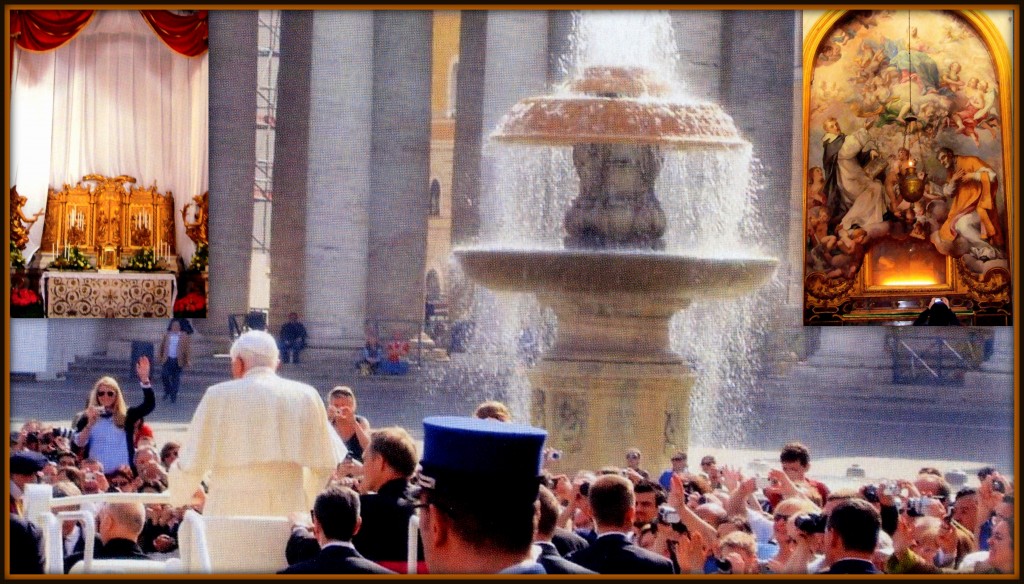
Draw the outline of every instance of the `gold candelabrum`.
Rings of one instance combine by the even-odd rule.
[[[84,254],[91,258],[100,269],[115,270],[138,250],[151,247],[159,258],[176,255],[174,220],[174,205],[172,193],[159,194],[155,183],[149,188],[135,187],[136,178],[124,175],[111,178],[97,174],[88,174],[75,185],[65,184],[61,191],[49,188],[41,247],[42,252],[49,255],[49,261],[68,253],[71,247],[77,247]],[[94,182],[95,186],[83,185],[81,181]]]

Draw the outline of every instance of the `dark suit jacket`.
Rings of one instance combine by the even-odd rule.
[[[572,530],[556,527],[553,532],[551,541],[561,556],[566,557],[571,553],[590,546],[590,542],[586,539]]]
[[[541,549],[541,553],[536,561],[544,567],[547,574],[595,574],[596,572],[583,567],[568,560],[561,556],[556,548],[552,543],[546,542],[535,542]]]
[[[10,514],[10,536],[9,540],[10,558],[10,574],[44,574],[45,557],[43,550],[43,534],[37,526],[19,516]]]
[[[822,573],[831,574],[875,574],[880,573],[871,561],[856,559],[844,559],[832,564],[828,570]]]
[[[322,549],[316,557],[290,566],[278,572],[280,574],[395,574],[395,573],[363,557],[354,548],[338,545],[333,545]]]
[[[360,495],[360,514],[362,518],[362,524],[359,531],[353,536],[352,543],[363,556],[376,562],[387,561],[403,561],[407,560],[408,524],[414,510],[412,503],[408,498],[408,482],[403,479],[396,479],[383,484],[377,492]],[[418,547],[418,559],[423,560],[422,543]]]
[[[359,532],[353,537],[352,542],[356,549],[366,558],[376,562],[403,562],[407,560],[408,522],[414,510],[407,496],[408,482],[400,478],[386,483],[375,493],[360,495],[360,514],[362,522]],[[319,554],[320,548],[316,540],[308,530],[295,529],[286,546],[286,558],[289,564],[295,564],[312,558]],[[423,561],[422,540],[418,546],[418,559]]]
[[[603,535],[587,548],[570,554],[566,559],[600,574],[674,574],[673,563],[667,558],[644,549],[629,542],[624,535],[618,534]]]
[[[109,540],[106,544],[97,546],[94,550],[94,559],[126,559],[149,560],[151,558],[143,552],[136,542],[130,540],[117,538]],[[67,574],[73,566],[84,558],[84,552],[72,554],[65,559],[64,570]]]

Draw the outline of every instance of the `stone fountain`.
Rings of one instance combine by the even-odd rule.
[[[690,392],[695,379],[682,357],[670,348],[670,318],[699,298],[731,298],[751,292],[767,281],[778,263],[775,259],[741,252],[717,255],[666,250],[665,235],[670,226],[654,187],[669,149],[727,150],[748,147],[729,115],[716,105],[671,97],[670,82],[644,67],[590,66],[553,95],[524,98],[501,120],[491,138],[494,142],[572,148],[572,162],[579,179],[579,191],[564,214],[562,247],[534,249],[494,246],[465,247],[454,250],[466,275],[493,291],[534,292],[542,306],[552,308],[558,319],[557,339],[530,374],[532,423],[549,430],[549,445],[564,452],[559,470],[594,469],[621,461],[625,447],[638,446],[645,455],[645,466],[653,470],[666,466],[671,451],[689,448]]]

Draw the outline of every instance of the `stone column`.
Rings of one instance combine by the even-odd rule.
[[[254,11],[211,11],[210,16],[209,62],[210,90],[209,186],[210,190],[209,238],[210,242],[208,311],[206,320],[197,319],[193,322],[198,332],[215,340],[226,343],[228,336],[228,315],[248,312],[253,215],[253,191],[255,160],[255,131],[258,13]]]
[[[373,12],[372,93],[371,117],[372,126],[369,193],[368,270],[365,296],[368,319],[384,321],[388,332],[397,324],[410,337],[418,333],[424,317],[424,285],[429,204],[432,43],[433,14],[428,11],[385,11]]]
[[[769,362],[792,359],[790,352],[800,346],[771,339],[777,335],[792,339],[802,334],[802,297],[786,293],[787,289],[802,288],[802,257],[791,256],[789,240],[792,212],[792,190],[793,112],[803,109],[794,105],[794,82],[797,22],[793,11],[737,10],[722,12],[721,104],[734,119],[742,135],[752,143],[754,160],[758,161],[752,173],[759,187],[756,207],[761,222],[757,240],[768,253],[780,259],[776,281],[760,293],[775,301],[780,297],[786,299],[770,312],[767,328],[768,339],[761,343],[763,358]]]
[[[721,104],[721,83],[723,55],[722,41],[724,12],[720,11],[692,10],[671,11],[672,24],[676,34],[676,42],[679,54],[677,69],[679,79],[689,94],[696,98],[710,101]]]
[[[283,15],[275,155],[272,230],[270,320],[275,330],[292,310],[299,313],[309,332],[309,344],[314,347],[358,346],[362,343],[367,271],[367,201],[371,178],[371,123],[373,64],[373,13],[366,11],[286,11]]]
[[[453,161],[452,196],[452,244],[468,243],[477,235],[479,227],[480,167],[483,133],[483,86],[485,77],[488,11],[471,10],[461,12],[459,66],[456,91],[457,109]]]

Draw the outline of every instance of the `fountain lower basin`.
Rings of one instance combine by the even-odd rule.
[[[454,251],[466,274],[489,289],[500,291],[549,293],[556,292],[599,294],[653,295],[676,299],[676,311],[697,298],[730,298],[744,295],[758,288],[768,280],[778,264],[777,259],[755,256],[711,257],[639,250],[532,249],[462,248]]]
[[[758,288],[771,277],[778,263],[776,259],[753,256],[714,258],[655,251],[629,250],[462,248],[454,252],[467,276],[494,291],[535,293],[541,305],[553,309],[558,319],[557,339],[530,373],[532,423],[549,429],[549,445],[564,452],[557,471],[599,468],[617,462],[609,456],[609,447],[638,446],[654,464],[663,465],[674,450],[687,450],[689,438],[689,399],[694,377],[680,355],[670,349],[670,323],[673,316],[696,299],[722,299],[740,296]]]

